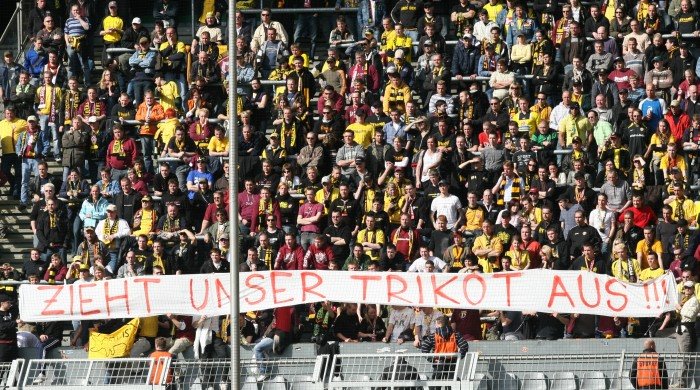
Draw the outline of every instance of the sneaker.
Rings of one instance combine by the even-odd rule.
[[[46,379],[46,378],[45,374],[41,373],[33,380],[32,384],[39,384],[43,383]]]
[[[262,374],[258,376],[257,375],[256,380],[258,382],[262,382],[268,378],[268,375],[266,374]]]
[[[18,208],[21,212],[22,211],[26,210],[28,206],[27,203],[19,203]]]

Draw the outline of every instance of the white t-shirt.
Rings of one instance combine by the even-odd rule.
[[[407,329],[412,329],[414,325],[415,319],[414,311],[411,307],[406,307],[400,310],[392,309],[389,316],[388,324],[394,324],[393,331],[391,335],[391,342],[396,342],[400,334],[404,332]]]
[[[608,238],[612,227],[612,223],[615,213],[605,210],[601,210],[597,208],[590,212],[589,219],[589,224],[597,230],[603,242],[608,242]]]
[[[433,256],[427,259],[420,257],[412,262],[407,272],[427,272],[425,266],[427,260],[431,260],[434,265],[434,272],[440,272],[448,265],[444,261],[439,258]]]
[[[445,315],[441,311],[437,310],[433,310],[432,314],[427,314],[422,310],[421,310],[415,314],[415,326],[420,326],[420,340],[429,335],[435,333],[436,325],[435,320]]]
[[[431,202],[431,211],[437,214],[437,216],[444,215],[447,219],[447,229],[453,229],[459,217],[459,211],[462,207],[461,203],[455,195],[449,195],[446,197],[439,195]]]

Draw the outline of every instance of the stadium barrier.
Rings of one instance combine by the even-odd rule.
[[[427,388],[440,387],[455,390],[494,389],[593,390],[612,389],[625,390],[635,388],[629,377],[639,353],[583,354],[555,355],[487,355],[476,352],[467,353],[463,358],[453,354],[391,353],[383,348],[374,353],[356,354],[319,355],[314,358],[301,358],[277,357],[263,360],[245,359],[240,361],[241,377],[240,390],[285,390],[386,389]],[[89,359],[18,360],[0,365],[0,389],[44,389],[60,387],[68,390],[85,388],[112,389],[118,386],[128,386],[134,390],[181,390],[232,389],[229,376],[231,360],[227,359],[205,360],[179,360],[139,358],[87,360]],[[666,368],[665,380],[674,388],[695,388],[700,382],[699,354],[660,353]]]

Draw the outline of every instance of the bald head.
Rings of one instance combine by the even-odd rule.
[[[652,339],[646,339],[644,342],[644,349],[647,350],[654,350],[655,352],[655,341]]]

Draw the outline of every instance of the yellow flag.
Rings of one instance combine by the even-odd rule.
[[[93,330],[90,331],[89,342],[88,358],[92,359],[128,357],[137,335],[139,327],[139,319],[135,318],[117,330],[109,334],[99,333]]]

